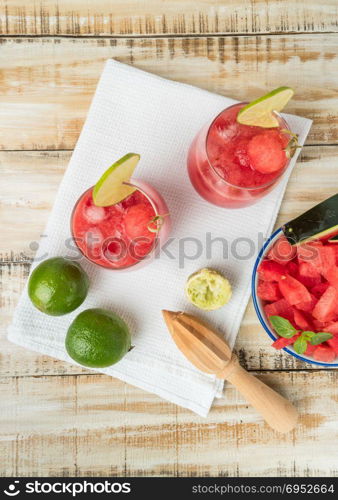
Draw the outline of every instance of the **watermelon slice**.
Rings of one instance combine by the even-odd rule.
[[[336,260],[336,253],[332,245],[323,245],[322,242],[315,241],[313,242],[307,243],[298,247],[298,258],[300,262],[305,262],[309,264],[319,273],[324,275],[331,267],[335,266]]]
[[[336,288],[338,291],[338,268],[337,266],[333,266],[325,273],[325,277],[329,284]]]
[[[322,344],[318,346],[317,347],[313,353],[313,358],[318,361],[327,362],[325,363],[330,363],[334,361],[336,357],[336,354],[334,350],[329,346],[324,345],[326,344]]]
[[[315,267],[311,265],[311,263],[305,261],[301,261],[299,264],[299,275],[303,277],[316,278],[320,280],[321,280],[321,277],[319,271]]]
[[[289,303],[291,305],[295,305],[300,303],[311,302],[311,296],[309,292],[305,286],[299,281],[290,275],[287,275],[280,278],[279,287],[281,292],[284,297]]]
[[[313,316],[320,321],[325,322],[331,321],[337,317],[338,313],[338,292],[333,286],[329,286],[317,303],[312,313]]]
[[[336,333],[333,338],[328,340],[327,343],[334,351],[336,354],[337,357],[338,355],[338,336]]]
[[[321,283],[321,276],[315,277],[303,276],[299,275],[295,277],[308,289],[310,289]]]
[[[316,319],[312,319],[314,320],[312,321],[316,332],[325,332],[326,330],[326,326],[329,324],[326,322],[322,322]]]
[[[299,333],[290,338],[279,337],[277,340],[272,343],[272,345],[275,349],[279,350],[283,348],[293,344],[297,339],[300,335],[300,333]]]
[[[294,311],[293,309],[285,299],[281,299],[271,304],[267,304],[264,308],[265,313],[268,319],[271,315],[275,315],[280,316],[286,319],[288,319],[293,325],[294,319]]]
[[[286,267],[287,273],[288,274],[292,276],[297,278],[298,276],[298,265],[296,261],[294,260],[288,263]]]
[[[324,245],[322,243],[321,241],[313,241],[308,243],[307,243],[297,246],[297,256],[300,263],[302,261],[310,263],[316,256],[318,256],[318,248]]]
[[[336,237],[337,239],[336,238],[333,244],[333,241],[330,241],[329,243],[331,248],[332,247],[334,249],[336,258],[336,265],[338,266],[338,237]]]
[[[319,299],[324,293],[330,285],[326,282],[322,282],[324,283],[320,283],[311,288],[311,292],[315,297]]]
[[[313,344],[308,343],[307,346],[307,348],[304,354],[308,356],[313,356],[314,351],[316,350],[317,346],[311,345]]]
[[[290,261],[298,254],[296,248],[291,245],[285,236],[281,236],[276,242],[273,246],[268,255],[268,258],[282,265],[286,265]]]
[[[313,326],[311,321],[307,313],[299,311],[300,310],[295,309],[294,312],[294,321],[296,325],[297,328],[304,331],[313,331]]]
[[[332,322],[330,323],[325,325],[325,327],[320,331],[331,333],[334,335],[338,335],[338,322]]]
[[[308,301],[301,302],[296,305],[297,309],[299,309],[306,312],[312,313],[312,312],[318,301],[318,299],[314,296],[310,294],[312,300]]]
[[[285,275],[285,268],[281,265],[273,261],[265,260],[263,260],[259,266],[258,268],[258,272],[261,279],[265,281],[279,281],[280,277],[284,275]]]
[[[257,290],[257,294],[260,299],[270,302],[274,302],[282,298],[279,288],[277,283],[270,281],[261,281],[258,285]]]
[[[328,271],[335,265],[336,261],[336,257],[334,249],[330,246],[317,246],[316,251],[312,258],[308,262],[312,267],[325,277]]]
[[[336,253],[334,249],[330,246],[324,246],[318,249],[319,255],[318,263],[317,265],[316,258],[313,262],[314,266],[318,265],[319,269],[319,272],[324,276],[327,274],[328,270],[335,266],[336,260]]]

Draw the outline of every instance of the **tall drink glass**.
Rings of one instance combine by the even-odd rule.
[[[236,119],[239,111],[247,103],[241,103],[230,106],[223,111],[210,123],[206,125],[196,136],[190,147],[187,162],[189,175],[193,186],[202,197],[211,203],[226,208],[240,208],[254,204],[271,191],[280,180],[290,162],[285,153],[285,159],[277,170],[265,173],[254,168],[252,158],[249,153],[253,149],[253,138],[258,135],[262,135],[258,141],[266,145],[265,150],[255,147],[255,154],[259,161],[264,160],[263,154],[269,153],[268,148],[277,145],[280,154],[283,148],[286,148],[291,138],[288,124],[277,112],[276,115],[279,123],[279,127],[268,129],[256,126],[250,126],[238,123]]]

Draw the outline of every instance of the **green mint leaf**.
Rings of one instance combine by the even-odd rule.
[[[302,335],[294,342],[293,347],[296,353],[300,354],[304,354],[307,348],[307,343],[306,339],[304,339]]]
[[[316,334],[311,338],[310,343],[313,345],[318,345],[334,337],[333,336],[333,335],[329,333],[324,332],[320,332]]]
[[[316,334],[315,332],[309,331],[303,331],[301,335],[305,340],[310,341]]]
[[[290,322],[286,319],[282,317],[278,316],[270,316],[269,319],[274,329],[278,335],[284,338],[290,338],[295,335],[297,331]]]

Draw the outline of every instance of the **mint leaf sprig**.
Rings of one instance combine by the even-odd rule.
[[[301,333],[299,337],[296,340],[293,345],[295,352],[299,354],[304,354],[307,349],[308,343],[315,346],[320,344],[334,337],[332,334],[327,332],[320,332],[316,333],[311,331],[304,331],[298,330],[291,324],[289,320],[280,316],[270,316],[269,318],[270,322],[277,334],[281,337],[289,339],[295,335]]]
[[[298,332],[290,322],[286,319],[280,316],[275,316],[273,315],[269,317],[269,320],[277,334],[282,337],[288,339],[292,337],[298,333]]]
[[[333,335],[327,332],[320,332],[316,333],[311,331],[306,331],[301,333],[301,334],[298,338],[293,345],[295,351],[299,354],[304,354],[307,349],[308,341],[312,345],[316,346],[334,337]]]

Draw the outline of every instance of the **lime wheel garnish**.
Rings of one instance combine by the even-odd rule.
[[[274,112],[278,112],[282,111],[294,94],[293,88],[287,87],[280,87],[267,94],[249,103],[240,110],[237,117],[237,122],[241,124],[252,126],[258,126],[264,128],[271,128],[278,127],[280,124],[276,115]]]
[[[96,206],[104,207],[114,205],[120,202],[132,194],[137,189],[136,186],[130,185],[129,182],[140,159],[140,155],[133,153],[128,153],[116,162],[106,170],[94,187],[93,192],[93,201]]]

